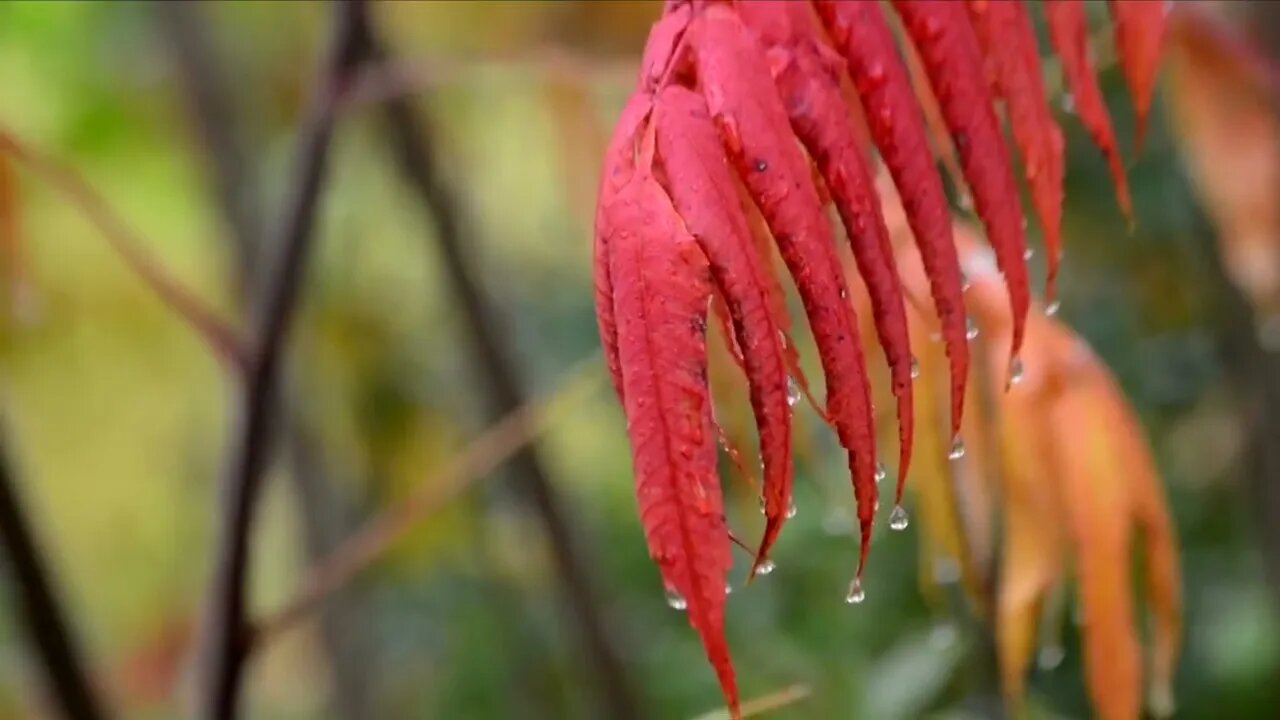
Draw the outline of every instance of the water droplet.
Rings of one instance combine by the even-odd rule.
[[[845,300],[848,296],[847,288],[843,287],[841,287],[840,292],[840,297]]]
[[[949,452],[948,457],[951,460],[959,460],[965,456],[966,450],[963,441],[957,437],[953,443]]]
[[[1033,248],[1025,248],[1023,255],[1023,260],[1030,260],[1034,256],[1035,252]]]
[[[979,335],[979,330],[973,319],[970,317],[966,319],[966,338],[969,340],[975,340]]]
[[[1060,101],[1060,106],[1063,112],[1068,113],[1074,113],[1076,109],[1075,99],[1072,93],[1066,92],[1062,94]]]
[[[801,390],[799,385],[794,378],[789,377],[787,384],[787,402],[789,406],[794,407],[798,405],[801,399]]]
[[[859,604],[864,602],[866,596],[860,579],[855,578],[850,584],[845,599],[846,603],[851,604]]]
[[[930,645],[937,650],[945,650],[953,646],[959,638],[959,632],[955,625],[949,622],[944,622],[937,625],[930,633],[928,640]]]
[[[1059,313],[1061,306],[1061,302],[1058,300],[1054,300],[1047,305],[1044,311],[1046,316],[1053,317]]]
[[[875,476],[875,481],[878,483],[884,481],[888,474],[887,469],[883,462],[879,462],[876,467]]]
[[[762,576],[769,575],[776,569],[776,565],[774,561],[770,559],[766,559],[757,566],[756,571],[757,574]]]
[[[899,531],[905,530],[909,525],[909,518],[908,514],[902,506],[896,505],[890,514],[889,525],[892,530]]]
[[[755,169],[759,172],[765,172],[769,167],[766,161],[761,159],[756,161]]]
[[[733,590],[732,585],[728,583],[726,583],[725,588],[725,594],[728,595],[732,594]]]
[[[910,371],[910,375],[912,379],[918,379],[921,374],[921,366],[917,358],[913,357],[911,360]]]
[[[1153,686],[1148,704],[1151,715],[1155,718],[1162,720],[1173,716],[1176,710],[1176,703],[1172,690],[1167,683],[1161,682]]]
[[[954,558],[946,557],[939,557],[934,560],[932,573],[934,582],[940,585],[948,585],[956,583],[960,581],[962,576],[961,566]]]
[[[968,212],[973,210],[973,203],[972,196],[966,192],[961,192],[957,199],[957,204],[961,210]]]
[[[759,506],[761,514],[767,514],[767,502],[765,497],[762,494],[759,498]]]
[[[1024,379],[1024,364],[1020,357],[1015,356],[1011,361],[1009,375],[1009,384],[1014,385],[1018,384]]]
[[[787,509],[785,515],[786,519],[791,519],[796,516],[798,511],[796,506],[794,500],[792,500]]]
[[[1065,649],[1060,645],[1052,644],[1041,647],[1037,654],[1037,664],[1040,669],[1045,670],[1052,670],[1060,666],[1065,658]]]
[[[685,598],[674,590],[667,589],[665,595],[666,603],[671,608],[678,611],[683,611],[687,609],[687,602]]]

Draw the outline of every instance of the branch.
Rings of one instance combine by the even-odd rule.
[[[52,701],[69,720],[99,720],[107,716],[82,665],[81,656],[50,578],[50,574],[20,501],[13,472],[0,444],[0,541],[13,577],[12,588],[17,597],[34,650],[42,662]]]
[[[0,150],[41,177],[65,195],[103,235],[111,247],[133,273],[159,297],[163,303],[186,321],[205,341],[218,359],[237,371],[244,367],[244,355],[239,335],[211,309],[170,274],[146,249],[147,243],[137,236],[94,189],[73,170],[34,150],[8,130],[0,129]]]
[[[344,586],[369,567],[415,527],[468,489],[478,480],[490,474],[517,452],[538,437],[596,387],[601,378],[599,355],[594,355],[568,371],[568,378],[557,392],[547,400],[529,403],[504,417],[476,439],[443,470],[421,482],[407,498],[368,522],[333,552],[310,570],[291,600],[256,624],[254,648],[261,646],[317,610],[330,595]]]
[[[383,107],[388,147],[411,191],[416,194],[428,222],[436,226],[436,240],[443,255],[444,275],[452,284],[452,293],[471,334],[473,358],[483,375],[489,413],[494,418],[513,411],[525,403],[510,349],[498,327],[497,315],[482,291],[466,256],[466,248],[474,243],[464,233],[459,206],[447,184],[437,175],[429,125],[407,98],[400,96],[388,99]],[[520,449],[512,460],[515,490],[530,504],[544,526],[559,579],[568,603],[568,614],[581,631],[588,668],[596,674],[606,716],[619,720],[630,720],[642,714],[629,682],[613,632],[603,619],[593,581],[575,541],[564,500],[552,482],[533,444]],[[367,41],[372,61],[385,62],[389,54],[372,34]]]
[[[204,663],[199,681],[197,716],[211,720],[235,717],[250,635],[246,612],[246,580],[249,574],[249,548],[254,512],[270,447],[270,423],[276,402],[282,348],[297,299],[298,289],[312,241],[315,213],[326,172],[329,145],[334,125],[336,105],[349,86],[366,48],[362,45],[367,34],[365,7],[359,0],[343,0],[335,6],[335,40],[300,141],[291,193],[277,245],[279,256],[265,277],[266,285],[254,333],[254,351],[247,364],[247,374],[240,400],[240,419],[225,482],[215,569],[204,627],[202,654]]]

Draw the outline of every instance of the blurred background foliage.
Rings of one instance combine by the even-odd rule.
[[[29,174],[18,175],[24,285],[0,321],[0,405],[24,495],[100,684],[125,718],[173,718],[183,706],[191,639],[209,572],[217,481],[227,434],[231,380],[191,332],[138,282],[66,198]],[[1213,234],[1184,176],[1164,116],[1158,115],[1131,173],[1138,225],[1131,235],[1115,205],[1105,165],[1077,121],[1061,112],[1069,152],[1062,315],[1113,369],[1145,424],[1170,496],[1183,555],[1187,617],[1186,648],[1176,685],[1179,717],[1262,718],[1280,708],[1280,619],[1259,543],[1261,517],[1245,478],[1244,433],[1221,362]],[[521,379],[534,395],[553,394],[570,366],[598,350],[590,293],[589,229],[600,151],[633,79],[636,56],[659,5],[652,2],[380,3],[376,21],[410,69],[408,87],[436,123],[437,164],[457,195],[481,286],[500,311],[500,333],[516,351]],[[311,620],[254,657],[247,692],[249,717],[560,718],[593,716],[594,668],[585,663],[538,523],[498,474],[430,518],[345,594],[342,632],[327,635]],[[430,228],[394,171],[369,107],[356,107],[342,121],[289,364],[329,490],[322,520],[341,529],[402,497],[484,429],[488,380],[476,371]],[[1000,701],[988,627],[971,619],[958,588],[927,603],[918,585],[916,532],[880,533],[862,606],[842,602],[856,550],[830,498],[848,498],[839,456],[808,414],[796,518],[776,550],[777,572],[743,590],[740,561],[729,606],[729,635],[747,697],[804,682],[811,697],[777,712],[777,717],[976,718],[996,715]],[[236,264],[166,26],[146,4],[13,2],[0,4],[0,122],[26,141],[74,166],[140,234],[171,272],[231,317],[238,316]],[[691,718],[716,706],[720,693],[684,616],[667,608],[636,517],[623,418],[604,382],[560,418],[539,443],[600,589],[603,615],[619,642],[644,717]],[[296,126],[324,41],[329,14],[321,3],[196,4],[239,115],[253,195],[268,225],[278,214]],[[297,489],[277,462],[254,546],[253,607],[274,608],[291,593],[309,559]],[[42,717],[41,685],[9,608],[11,587],[0,586],[0,717]],[[1035,717],[1087,717],[1077,640],[1069,630],[1062,664],[1034,673],[1030,686]],[[1133,125],[1117,67],[1102,79],[1126,154],[1132,157]],[[759,530],[753,493],[732,483],[731,518],[747,538]]]

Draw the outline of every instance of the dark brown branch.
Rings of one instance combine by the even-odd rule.
[[[218,38],[211,30],[207,11],[215,8],[191,2],[168,2],[153,4],[159,33],[173,61],[195,135],[194,140],[206,162],[210,191],[225,223],[225,237],[238,271],[234,277],[244,308],[250,304],[249,289],[257,285],[263,247],[261,206],[255,191],[258,186],[252,161],[254,145],[229,81],[236,71],[232,58],[218,46]],[[301,540],[308,566],[321,563],[341,541],[352,524],[351,504],[325,464],[323,449],[306,421],[309,403],[295,385],[298,376],[282,367],[284,392],[277,420],[300,522]],[[369,679],[374,672],[355,618],[357,600],[341,593],[327,604],[319,619],[318,632],[329,673],[333,708],[338,717],[353,719],[369,717]]]
[[[263,281],[265,286],[254,324],[254,343],[240,400],[239,419],[224,486],[213,581],[204,626],[201,675],[199,679],[197,716],[209,720],[235,717],[250,635],[246,609],[246,581],[249,576],[249,550],[254,514],[271,445],[271,426],[277,399],[282,351],[312,241],[314,221],[326,170],[337,105],[348,88],[367,49],[362,45],[368,36],[366,9],[360,0],[343,0],[335,6],[335,35],[329,61],[323,70],[309,116],[302,131],[290,193],[275,250],[279,253]]]
[[[433,224],[444,262],[443,276],[452,283],[452,291],[470,332],[473,353],[484,380],[490,421],[511,413],[526,403],[509,350],[498,330],[497,315],[483,294],[466,257],[467,244],[453,192],[437,174],[428,126],[406,97],[390,97],[382,107],[385,117],[389,149],[412,192],[417,196],[429,222]],[[523,447],[511,460],[517,489],[533,507],[545,527],[570,614],[581,630],[588,667],[596,675],[605,716],[619,720],[641,717],[636,695],[629,685],[617,646],[599,608],[598,594],[573,537],[564,502],[550,478],[534,444]],[[373,61],[386,62],[389,54],[372,34],[366,40]]]
[[[0,543],[23,620],[22,626],[29,635],[31,644],[43,667],[51,701],[68,720],[98,720],[108,717],[84,669],[78,649],[31,526],[19,498],[16,478],[0,438]]]

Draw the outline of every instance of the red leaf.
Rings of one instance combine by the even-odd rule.
[[[621,369],[618,352],[616,324],[613,311],[613,283],[611,278],[609,238],[611,219],[607,211],[615,196],[631,178],[635,168],[635,142],[641,127],[647,120],[652,108],[652,97],[648,92],[639,91],[630,98],[620,117],[606,151],[601,185],[598,196],[593,248],[594,291],[597,323],[608,369],[620,400],[624,400]]]
[[[1019,0],[969,0],[968,7],[993,75],[993,86],[1006,103],[1013,134],[1022,156],[1022,165],[1043,230],[1047,255],[1046,304],[1052,303],[1056,293],[1056,280],[1061,254],[1061,227],[1063,196],[1064,142],[1061,130],[1051,112],[1047,101],[1035,31],[1024,3]]]
[[[765,532],[757,558],[757,565],[768,557],[768,552],[781,529],[791,502],[792,483],[791,416],[787,395],[788,378],[782,337],[771,312],[764,262],[754,246],[747,218],[734,189],[735,179],[702,97],[684,87],[670,86],[660,92],[655,107],[656,153],[662,179],[674,206],[708,258],[716,287],[726,301],[748,381],[752,405],[760,434],[760,449],[764,466]]]
[[[1136,145],[1139,150],[1144,140],[1147,122],[1154,93],[1165,24],[1165,2],[1161,0],[1110,0],[1109,6],[1115,25],[1117,47],[1137,119],[1137,137]]]
[[[715,5],[707,7],[692,25],[699,83],[727,150],[747,188],[765,218],[797,286],[816,340],[827,384],[827,408],[843,446],[848,449],[862,533],[859,573],[866,562],[877,495],[875,446],[869,382],[855,318],[837,256],[832,231],[812,181],[809,163],[792,137],[787,114],[770,79],[767,59],[753,38],[732,10]]]
[[[665,585],[685,598],[690,623],[700,635],[734,717],[738,715],[738,690],[724,634],[725,587],[731,557],[716,463],[716,434],[707,382],[706,322],[711,286],[707,262],[658,183],[645,173],[624,187],[605,210],[611,219],[608,243],[629,434],[633,451],[639,508],[652,558],[658,563]]]
[[[984,223],[1000,269],[1005,275],[1013,317],[1013,329],[1009,366],[1011,371],[1022,345],[1029,302],[1028,280],[1024,254],[1026,248],[1018,190],[984,74],[980,47],[963,5],[949,0],[894,0],[894,5],[922,59],[956,146],[980,216]]]
[[[1097,146],[1101,149],[1108,163],[1116,190],[1118,203],[1125,216],[1132,222],[1132,204],[1126,174],[1110,119],[1088,51],[1088,27],[1083,0],[1044,0],[1051,40],[1061,60],[1067,86],[1072,95],[1078,115]]]
[[[629,100],[618,120],[606,151],[601,183],[598,195],[593,247],[594,289],[597,323],[608,369],[619,399],[623,400],[623,393],[612,304],[612,283],[609,264],[608,227],[609,217],[604,211],[619,190],[630,180],[635,168],[636,140],[652,109],[652,91],[667,74],[689,21],[690,9],[682,6],[673,10],[659,19],[652,28],[644,50],[638,81],[638,89]]]
[[[809,5],[778,0],[771,2],[751,2],[739,6],[744,21],[769,45],[775,81],[790,117],[792,129],[811,154],[832,196],[847,232],[859,272],[867,286],[878,336],[890,367],[894,394],[897,398],[900,448],[896,499],[899,503],[910,464],[913,430],[912,359],[901,285],[877,195],[858,141],[858,133],[840,90],[840,59],[823,43]]]
[[[817,9],[845,61],[859,93],[874,140],[898,188],[930,282],[930,288],[940,322],[950,366],[951,436],[958,435],[962,420],[969,359],[960,267],[952,235],[952,226],[941,179],[932,158],[921,112],[916,104],[907,71],[898,56],[891,31],[877,2],[860,0],[848,1],[818,0]]]

